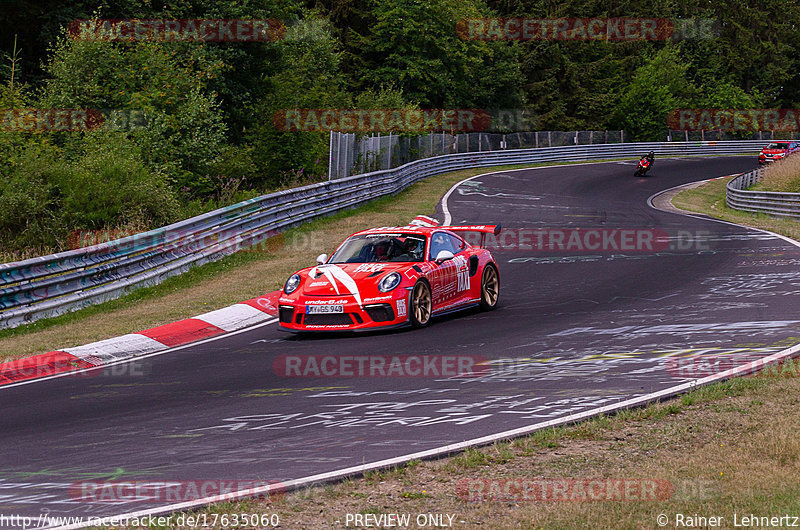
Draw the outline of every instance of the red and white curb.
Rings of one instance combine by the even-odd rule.
[[[9,384],[69,372],[99,367],[112,363],[157,352],[250,327],[272,319],[277,315],[277,301],[281,291],[276,291],[266,295],[193,317],[142,331],[75,347],[64,348],[59,350],[0,364],[0,385]]]

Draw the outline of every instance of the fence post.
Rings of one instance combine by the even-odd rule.
[[[392,165],[392,147],[393,149],[392,140],[392,134],[390,130],[388,140],[388,165],[387,169],[391,169]]]
[[[329,146],[329,154],[328,175],[328,181],[332,180],[333,157],[333,132],[331,129],[330,133]]]
[[[347,155],[346,151],[347,149],[348,139],[346,133],[339,132],[338,135],[339,148],[338,153],[338,160],[340,168],[337,171],[337,178],[342,178],[347,176]]]
[[[551,131],[548,131],[548,147],[552,147],[551,138]]]
[[[356,139],[355,133],[351,133],[351,135],[348,135],[348,148],[346,152],[346,165],[347,169],[346,176],[350,176],[354,167],[355,163]]]

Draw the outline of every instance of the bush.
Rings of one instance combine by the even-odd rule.
[[[179,206],[163,175],[148,170],[143,163],[139,148],[119,133],[94,133],[87,137],[87,149],[84,155],[69,166],[62,174],[58,184],[62,194],[62,206],[66,224],[75,229],[93,229],[132,224],[150,227],[166,224],[176,219],[179,211]]]
[[[144,166],[138,147],[119,133],[93,133],[87,137],[86,152],[72,161],[66,160],[60,150],[48,144],[31,143],[11,164],[0,184],[0,251],[9,252],[34,248],[44,252],[63,249],[69,231],[105,229],[132,226],[138,229],[147,229],[167,224],[180,217],[180,208],[163,175],[149,170]]]
[[[188,187],[197,195],[208,191],[201,177],[220,161],[221,151],[225,145],[227,128],[215,94],[206,87],[209,80],[219,76],[225,65],[204,52],[204,47],[194,43],[112,42],[75,40],[63,35],[54,46],[45,69],[48,75],[38,104],[45,108],[88,108],[144,112],[147,125],[130,131],[130,136],[141,149],[141,159],[153,171],[167,175],[176,190]],[[81,150],[83,141],[64,140],[69,155],[74,149]]]
[[[40,249],[44,250],[58,247],[58,241],[65,236],[67,231],[61,221],[58,190],[54,182],[59,180],[59,174],[65,170],[56,149],[44,144],[30,144],[16,160],[11,161],[0,183],[0,251],[5,252],[26,249]]]

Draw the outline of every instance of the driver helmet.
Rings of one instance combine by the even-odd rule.
[[[422,255],[423,248],[422,241],[418,240],[419,239],[407,238],[405,244],[406,252],[418,258]]]
[[[375,251],[376,257],[378,261],[385,261],[389,259],[388,253],[389,247],[389,241],[381,241],[375,244]]]

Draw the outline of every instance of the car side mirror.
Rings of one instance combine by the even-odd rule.
[[[441,250],[437,255],[435,260],[437,264],[440,264],[445,261],[450,260],[454,258],[454,254],[450,251],[446,250]]]
[[[324,264],[327,260],[328,259],[328,255],[324,253],[322,254],[320,254],[316,259],[317,263],[320,265]]]

